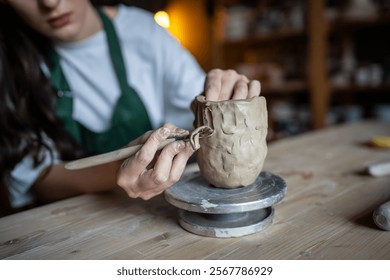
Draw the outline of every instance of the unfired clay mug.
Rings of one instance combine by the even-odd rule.
[[[255,181],[262,169],[267,152],[267,146],[266,139],[268,124],[266,101],[264,97],[254,97],[250,99],[246,99],[221,101],[206,101],[204,96],[198,96],[195,101],[195,120],[194,124],[195,128],[202,126],[208,126],[215,131],[211,136],[200,139],[200,148],[197,152],[197,161],[203,178],[215,187],[224,188],[235,188],[249,185]]]

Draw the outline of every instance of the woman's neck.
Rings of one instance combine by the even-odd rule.
[[[116,16],[118,12],[118,7],[116,6],[104,6],[106,7],[102,7],[104,12],[105,12],[108,17],[113,21]]]

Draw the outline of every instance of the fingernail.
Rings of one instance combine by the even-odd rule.
[[[171,130],[165,127],[163,127],[159,129],[159,131],[160,135],[161,135],[165,138],[167,138],[170,134],[171,132],[169,131]]]
[[[183,137],[189,135],[189,131],[184,129],[178,128],[177,127],[174,131],[172,136],[175,137]]]
[[[179,141],[175,142],[175,149],[177,153],[183,150],[185,146],[185,143],[182,141]]]
[[[177,133],[188,133],[188,130],[187,130],[180,128],[176,128],[175,131]]]

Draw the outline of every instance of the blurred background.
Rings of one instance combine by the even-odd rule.
[[[340,123],[354,122],[370,118],[390,121],[390,0],[217,0],[159,0],[153,1],[129,0],[121,2],[141,7],[155,14],[155,19],[172,33],[196,58],[205,71],[215,68],[231,68],[262,82],[262,94],[267,98],[269,114],[269,141]]]

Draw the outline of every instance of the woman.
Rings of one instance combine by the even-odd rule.
[[[195,96],[203,92],[208,100],[221,100],[233,98],[247,98],[261,94],[259,81],[251,81],[231,70],[224,71],[216,69],[205,75],[191,55],[162,28],[155,24],[150,14],[138,8],[123,6],[96,8],[87,0],[2,0],[0,4],[0,50],[1,66],[0,71],[1,121],[3,133],[1,137],[1,172],[2,184],[8,188],[10,201],[14,208],[25,206],[35,201],[50,202],[83,193],[108,190],[120,186],[132,197],[150,198],[161,193],[179,179],[189,158],[193,153],[191,146],[181,141],[174,142],[156,154],[159,143],[182,128],[190,129],[193,117],[189,107]],[[145,143],[141,150],[124,164],[117,162],[75,171],[64,169],[64,162],[87,155],[105,152],[124,146],[132,140],[131,144]]]

